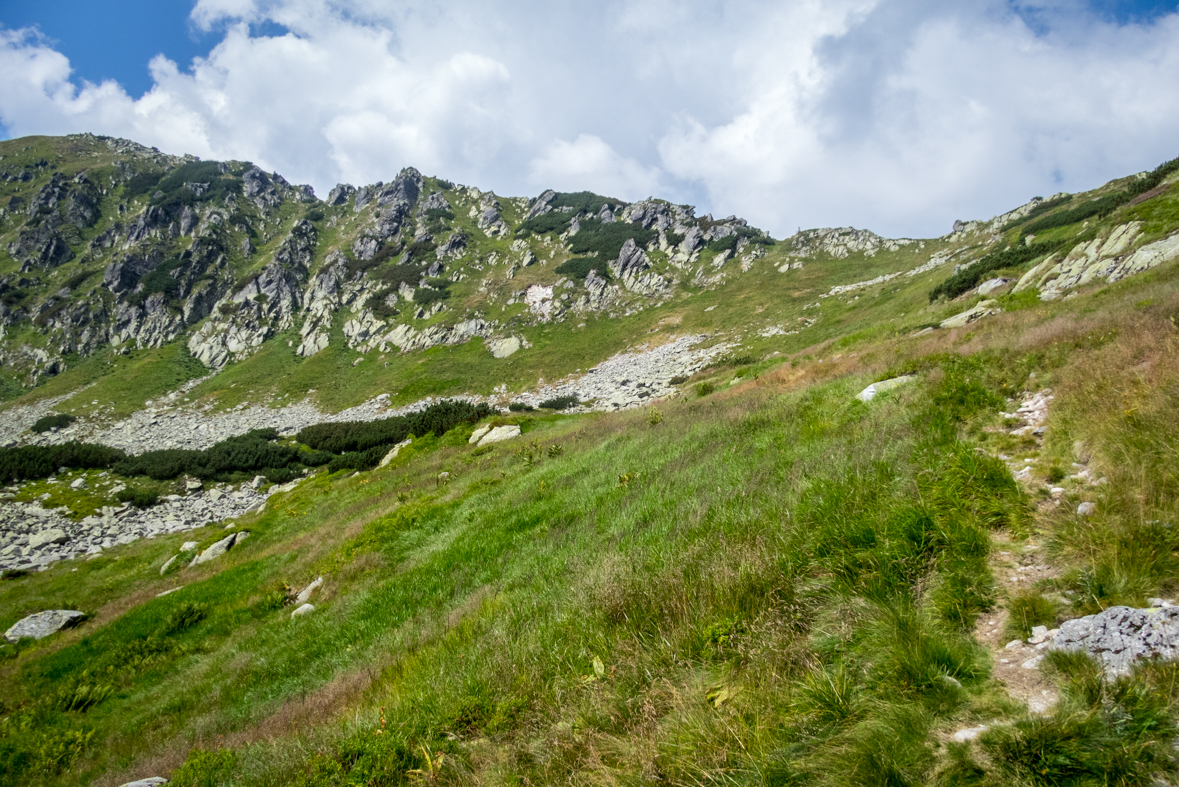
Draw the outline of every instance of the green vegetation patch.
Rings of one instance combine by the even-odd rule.
[[[38,419],[31,428],[34,433],[44,433],[54,429],[63,429],[78,419],[76,417],[68,414],[53,414]]]
[[[599,276],[607,280],[612,279],[604,260],[593,257],[573,257],[555,268],[555,272],[579,280],[585,280],[591,270],[596,270]]]

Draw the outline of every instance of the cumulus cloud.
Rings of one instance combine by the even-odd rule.
[[[614,0],[570,6],[524,0],[385,3],[378,0],[197,0],[190,22],[219,41],[206,56],[181,65],[159,56],[150,64],[153,88],[137,98],[112,81],[96,85],[71,78],[68,60],[34,31],[0,30],[0,119],[12,135],[84,131],[125,136],[174,152],[253,161],[324,192],[337,182],[388,180],[404,165],[504,194],[533,194],[546,187],[595,190],[625,199],[662,195],[720,215],[737,213],[781,236],[805,227],[849,223],[893,235],[940,235],[955,218],[986,217],[1039,194],[1082,189],[1174,156],[1179,120],[1179,15],[1123,24],[1095,13],[1079,0],[1016,4],[1001,0],[797,0],[788,4],[766,0]]]
[[[530,167],[530,181],[539,189],[550,187],[565,191],[588,190],[629,201],[637,201],[651,195],[666,197],[669,189],[661,183],[659,169],[645,166],[634,160],[622,156],[596,135],[581,134],[572,142],[557,140],[550,144],[544,153],[532,161]]]

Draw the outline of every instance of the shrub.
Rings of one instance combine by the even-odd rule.
[[[42,433],[50,431],[52,429],[61,429],[66,427],[77,420],[75,416],[64,414],[55,414],[39,418],[32,427],[32,431],[36,433]]]
[[[1119,191],[1089,201],[1077,207],[1051,214],[1025,225],[1022,230],[1022,234],[1036,234],[1043,231],[1076,223],[1095,216],[1102,216],[1111,212],[1132,198],[1131,193],[1124,191]]]
[[[363,452],[376,447],[384,447],[403,441],[411,434],[422,437],[430,433],[440,436],[461,423],[473,423],[495,413],[494,409],[485,403],[475,404],[458,400],[445,400],[433,404],[420,412],[369,422],[343,422],[318,424],[306,427],[298,433],[297,439],[311,448],[336,454]],[[338,456],[332,462],[337,462]]]
[[[46,478],[57,473],[58,468],[65,467],[71,469],[107,469],[127,457],[123,451],[105,446],[71,441],[60,445],[50,446],[23,446],[12,448],[0,449],[0,482],[7,483],[13,481]]]
[[[555,273],[566,275],[579,280],[584,280],[591,270],[597,270],[598,275],[607,280],[611,278],[606,264],[600,259],[588,257],[573,257],[555,268]]]
[[[573,214],[569,213],[553,211],[533,217],[522,223],[516,230],[517,236],[526,237],[531,233],[540,234],[552,233],[559,234],[568,229]]]
[[[237,194],[241,192],[241,179],[221,174],[222,165],[215,161],[196,161],[183,164],[161,178],[155,188],[160,194],[159,199],[153,198],[153,203],[162,208],[176,208],[201,202],[219,200],[230,194]],[[188,183],[209,183],[209,189],[198,198],[185,184]]]
[[[522,402],[511,402],[508,407],[511,412],[530,412],[536,410],[532,406]]]
[[[147,476],[157,480],[171,479],[187,474],[204,479],[230,479],[234,473],[272,471],[300,464],[303,455],[297,447],[272,443],[278,436],[275,429],[262,429],[224,440],[202,451],[178,449],[157,450],[124,459],[115,466],[115,472],[127,476]]]
[[[1036,258],[1056,251],[1062,244],[1057,242],[1044,242],[1046,243],[1021,244],[990,253],[964,268],[931,290],[929,296],[931,302],[941,297],[953,299],[974,287],[988,274],[999,269],[1018,266]]]
[[[314,208],[306,212],[305,217],[306,221],[315,222],[321,221],[325,218],[325,214],[323,210],[318,208]]]
[[[120,502],[129,503],[138,508],[148,508],[158,503],[159,497],[156,491],[141,487],[129,487],[117,493],[116,497]]]
[[[585,218],[580,223],[580,230],[570,241],[571,252],[578,255],[596,253],[599,260],[606,261],[617,259],[622,247],[628,239],[633,239],[638,246],[645,247],[658,235],[655,231],[646,229],[637,224],[619,221],[604,223],[594,218]]]
[[[132,199],[143,194],[153,192],[163,176],[162,172],[143,172],[132,176],[124,185],[124,197]]]
[[[433,304],[447,300],[450,296],[449,288],[444,287],[440,288],[428,287],[418,287],[414,292],[413,298],[414,302],[422,306],[429,306]]]
[[[711,382],[701,382],[696,385],[695,389],[698,396],[703,397],[710,395],[715,391],[715,385]]]
[[[538,407],[545,409],[558,410],[558,411],[568,409],[572,407],[578,406],[580,402],[577,396],[571,394],[548,399],[539,403]]]
[[[669,379],[669,384],[674,385],[680,385],[684,383],[689,379],[688,376],[682,375],[678,375],[673,377]]]

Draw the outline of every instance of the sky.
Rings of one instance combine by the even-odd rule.
[[[893,237],[940,237],[959,219],[989,218],[1038,196],[1088,189],[1179,155],[1179,0],[777,0],[597,0],[402,0],[0,0],[0,136],[88,132],[125,137],[174,153],[252,161],[324,196],[336,182],[390,181],[403,166],[510,197],[586,189],[629,201],[655,196],[698,206],[698,214],[737,215],[781,238],[810,227],[855,226]]]

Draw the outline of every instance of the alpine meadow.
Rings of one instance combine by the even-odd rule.
[[[653,197],[636,203],[585,191],[506,197],[404,168],[390,182],[338,186],[324,198],[248,161],[203,161],[111,137],[76,134],[0,141],[0,727],[0,783],[41,787],[490,785],[865,785],[961,787],[1179,784],[1179,158],[1082,192],[1040,196],[995,218],[957,222],[944,237],[890,239],[853,227],[803,230],[788,238]]]

